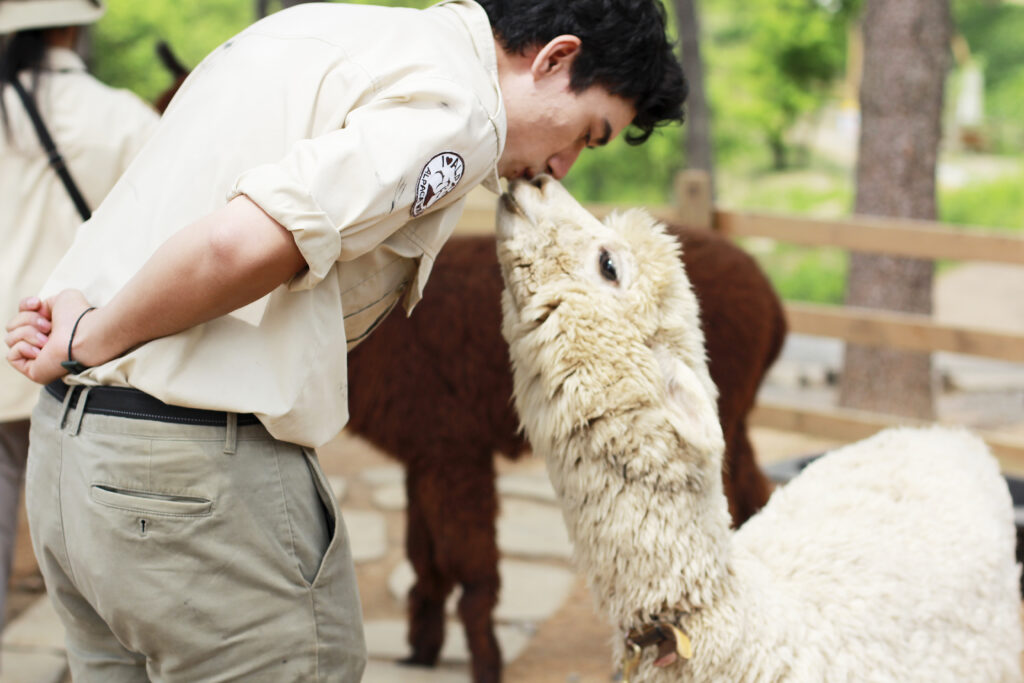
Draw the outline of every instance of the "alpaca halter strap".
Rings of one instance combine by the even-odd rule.
[[[657,645],[659,651],[654,666],[667,666],[675,662],[678,658],[689,659],[693,656],[692,645],[688,636],[678,627],[665,622],[658,622],[630,631],[625,638],[625,652],[622,663],[623,683],[630,683],[630,676],[639,664],[644,648]]]

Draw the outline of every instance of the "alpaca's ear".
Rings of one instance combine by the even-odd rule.
[[[670,353],[664,347],[658,346],[652,349],[663,378],[666,398],[670,412],[680,420],[679,428],[686,441],[702,449],[716,449],[721,447],[722,433],[714,397],[710,395],[695,371],[684,362]]]

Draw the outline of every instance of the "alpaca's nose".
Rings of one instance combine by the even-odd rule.
[[[505,212],[523,217],[526,217],[522,209],[515,199],[512,193],[512,187],[510,191],[502,194],[500,198],[500,202]]]
[[[530,183],[539,190],[543,190],[545,185],[552,179],[550,175],[545,174],[541,174],[531,179]]]

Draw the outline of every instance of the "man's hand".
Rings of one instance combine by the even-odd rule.
[[[33,298],[23,300],[19,306],[19,312],[8,325],[5,341],[10,350],[7,355],[7,360],[14,368],[33,381],[45,384],[66,374],[66,370],[59,364],[67,359],[68,343],[72,328],[80,315],[89,305],[82,293],[75,290],[66,290],[52,299],[44,301]]]
[[[5,343],[11,349],[6,358],[21,372],[22,370],[14,361],[19,360],[36,358],[40,350],[48,340],[48,335],[51,329],[50,312],[48,305],[37,297],[28,297],[19,302],[18,313],[14,316],[6,327]]]

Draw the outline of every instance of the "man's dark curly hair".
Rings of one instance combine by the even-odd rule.
[[[627,133],[626,141],[635,145],[644,142],[658,125],[683,120],[683,104],[688,92],[688,86],[681,67],[666,36],[666,14],[659,0],[476,0],[487,12],[494,33],[508,53],[523,54],[531,47],[542,46],[559,35],[571,34],[581,39],[581,49],[571,68],[570,87],[576,93],[594,85],[604,86],[610,93],[634,102],[637,112],[632,124],[637,130]]]

